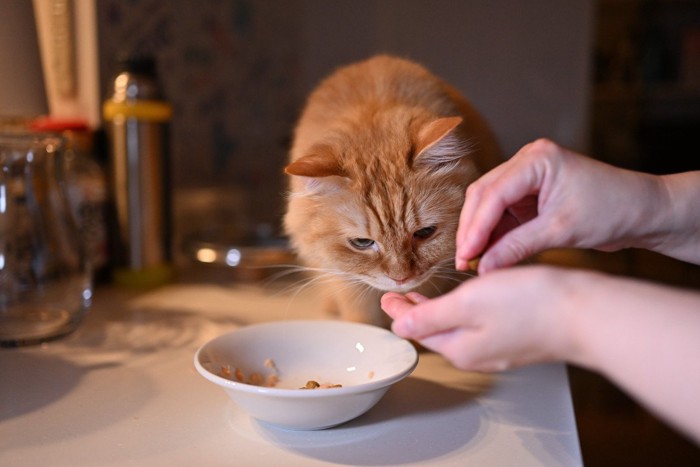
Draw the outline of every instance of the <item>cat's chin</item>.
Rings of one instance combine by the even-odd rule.
[[[370,283],[371,286],[386,293],[387,292],[406,293],[416,289],[423,284],[426,280],[414,280],[407,282],[403,284],[397,284],[392,280],[388,280],[381,283]]]
[[[420,284],[418,283],[412,283],[414,284],[409,284],[388,288],[384,291],[389,292],[406,293],[416,289]]]

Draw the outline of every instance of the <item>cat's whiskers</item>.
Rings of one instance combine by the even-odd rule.
[[[272,287],[281,281],[286,281],[291,276],[298,274],[304,274],[305,268],[297,264],[278,264],[280,265],[268,266],[263,267],[266,269],[278,268],[282,270],[273,274],[268,277],[262,282],[262,286],[266,288]],[[302,281],[305,279],[298,279],[293,282],[291,286],[288,284],[282,289],[281,293],[285,293],[289,291],[290,288],[301,280]]]
[[[278,274],[273,280],[278,280],[293,273],[303,273],[305,276],[288,285],[277,293],[284,294],[293,293],[290,300],[290,304],[301,294],[305,291],[314,287],[332,283],[342,284],[340,291],[358,284],[365,284],[353,275],[339,270],[333,269],[317,268],[295,265],[288,271],[284,271]]]
[[[290,305],[301,294],[305,291],[317,287],[321,287],[322,290],[327,284],[331,284],[335,285],[342,284],[341,288],[337,291],[339,292],[347,288],[350,288],[352,284],[348,280],[338,281],[338,278],[342,276],[348,276],[350,275],[334,270],[323,270],[316,268],[308,268],[306,272],[312,272],[305,281],[298,281],[297,284],[301,283],[297,288],[294,294],[290,300]]]
[[[375,289],[371,286],[365,282],[360,279],[356,279],[355,285],[359,285],[361,287],[355,287],[355,292],[356,296],[353,300],[359,301],[363,301],[365,297]]]
[[[446,279],[455,282],[462,282],[466,280],[476,276],[475,272],[463,271],[455,271],[454,269],[446,268],[434,268],[432,277],[437,278]]]
[[[438,295],[441,294],[441,288],[433,281],[433,277],[435,276],[431,276],[431,277],[426,283],[435,289],[435,290]]]
[[[435,289],[439,294],[445,291],[435,281],[450,282],[455,284],[459,284],[477,275],[475,273],[467,271],[458,271],[454,269],[454,256],[445,259],[435,264],[430,271],[430,279],[425,282]]]
[[[349,289],[352,293],[347,296],[351,300],[360,302],[365,299],[367,295],[377,290],[360,277],[354,274],[331,268],[316,268],[295,264],[279,264],[281,265],[270,266],[284,269],[265,280],[265,286],[270,286],[273,282],[280,281],[295,274],[302,274],[302,277],[291,282],[274,293],[280,295],[291,294],[288,309],[288,315],[294,301],[302,294],[311,289],[333,283],[336,287],[335,293],[346,293]],[[470,272],[456,271],[452,266],[454,262],[454,256],[440,262],[431,268],[431,277],[426,282],[440,294],[441,288],[436,281],[460,283],[476,275]]]
[[[305,285],[301,287],[302,289],[310,286],[321,285],[328,283],[332,283],[335,288],[334,294],[346,294],[346,299],[355,302],[362,302],[367,294],[371,293],[375,289],[367,283],[360,277],[354,274],[332,269],[326,270],[321,270],[312,268],[308,268],[309,271],[313,272],[315,277],[310,278]]]

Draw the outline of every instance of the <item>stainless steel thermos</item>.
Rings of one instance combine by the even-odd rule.
[[[168,183],[168,128],[172,113],[172,107],[163,97],[158,85],[155,62],[151,57],[138,56],[121,60],[119,72],[114,80],[113,95],[103,103],[103,116],[105,121],[110,150],[109,178],[111,215],[111,261],[114,281],[133,285],[157,285],[168,281],[172,275],[169,190]]]

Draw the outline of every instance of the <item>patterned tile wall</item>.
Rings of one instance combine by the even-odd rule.
[[[199,215],[198,220],[215,218],[207,228],[214,231],[231,231],[225,224],[237,221],[239,225],[277,224],[282,211],[285,182],[282,172],[292,128],[304,98],[297,93],[299,27],[297,22],[300,6],[298,1],[212,0],[98,0],[101,84],[105,98],[109,93],[117,57],[124,52],[144,52],[153,54],[157,59],[162,86],[175,111],[171,131],[171,164],[176,203],[175,216],[180,216],[179,225],[186,224],[183,203],[211,209],[212,216]]]

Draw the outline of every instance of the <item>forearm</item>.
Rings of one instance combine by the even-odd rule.
[[[700,408],[697,397],[700,392],[700,293],[676,289],[635,281],[590,274],[586,281],[586,298],[567,313],[572,345],[565,351],[564,359],[595,370],[604,374],[670,423],[691,436],[696,442],[700,442]]]

